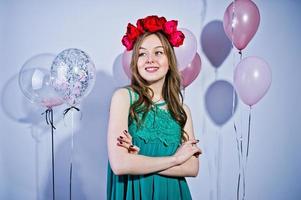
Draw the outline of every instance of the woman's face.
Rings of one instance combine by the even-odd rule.
[[[163,47],[163,46],[159,38],[154,34],[147,36],[143,41],[140,48],[139,47],[139,51],[138,56],[139,54],[137,65],[140,76],[150,84],[154,83],[162,80],[164,83],[165,77],[166,73],[167,74],[169,67],[168,59]]]

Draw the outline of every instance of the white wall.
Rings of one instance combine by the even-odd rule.
[[[95,1],[31,1],[0,0],[0,92],[1,96],[0,117],[0,199],[18,200],[23,199],[51,199],[51,171],[50,130],[45,124],[44,117],[39,115],[44,110],[28,103],[19,90],[17,81],[18,73],[23,63],[34,55],[51,52],[56,54],[67,48],[75,47],[83,50],[89,54],[95,62],[97,70],[97,80],[93,90],[80,106],[84,118],[80,121],[78,113],[74,113],[74,124],[72,128],[72,115],[67,116],[64,121],[61,116],[64,106],[55,109],[56,127],[55,135],[56,179],[56,187],[57,199],[67,199],[69,188],[69,164],[72,129],[74,132],[73,167],[73,199],[105,199],[105,193],[107,157],[106,146],[106,133],[109,101],[113,90],[117,87],[127,83],[121,67],[121,54],[124,49],[120,41],[125,31],[128,22],[135,23],[137,19],[152,14],[162,15],[169,19],[178,19],[180,27],[189,28],[198,38],[198,50],[202,59],[202,70],[198,78],[185,90],[185,101],[191,107],[196,135],[201,141],[201,147],[206,149],[201,157],[200,172],[198,178],[188,179],[194,199],[209,199],[210,186],[209,163],[217,143],[217,134],[222,134],[223,141],[222,150],[221,188],[221,199],[230,200],[235,199],[238,164],[234,131],[232,119],[221,127],[214,126],[205,109],[204,96],[207,88],[215,79],[214,69],[202,51],[200,43],[202,28],[213,20],[222,20],[224,10],[231,1],[206,0],[192,1],[158,1]],[[272,86],[266,96],[252,109],[252,122],[250,152],[248,165],[246,190],[247,199],[265,200],[269,199],[278,200],[287,199],[294,200],[301,199],[299,148],[301,144],[300,128],[301,110],[301,85],[299,79],[301,72],[299,59],[301,50],[299,37],[301,33],[299,18],[300,18],[301,1],[294,0],[280,1],[255,1],[261,14],[261,23],[258,31],[244,52],[244,56],[254,55],[262,57],[270,64],[273,74]],[[233,63],[238,61],[237,52],[233,50],[218,70],[218,79],[232,81]],[[246,133],[248,108],[240,102],[234,117],[240,131]]]

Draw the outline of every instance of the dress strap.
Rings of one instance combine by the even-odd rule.
[[[131,89],[128,87],[125,88],[128,90],[130,98],[130,105],[132,105],[133,101],[132,97],[133,99]]]

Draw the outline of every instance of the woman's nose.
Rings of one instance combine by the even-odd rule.
[[[153,63],[154,61],[153,57],[151,56],[153,55],[148,55],[147,57],[147,61],[145,62],[149,63]]]
[[[152,54],[148,54],[147,57],[147,58],[146,62],[149,63],[153,63],[154,62],[154,58]]]

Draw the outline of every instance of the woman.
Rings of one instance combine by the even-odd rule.
[[[202,152],[196,145],[197,141],[194,137],[191,115],[188,107],[184,105],[180,89],[180,78],[176,63],[176,59],[173,47],[181,45],[184,39],[184,34],[177,30],[177,20],[168,21],[163,17],[151,16],[137,20],[137,28],[129,23],[127,32],[122,41],[128,50],[133,50],[131,65],[132,78],[130,86],[116,90],[111,101],[108,134],[108,149],[109,161],[107,183],[107,199],[162,199],[192,199],[185,177],[189,176],[193,177],[197,176],[199,167],[198,155]]]

